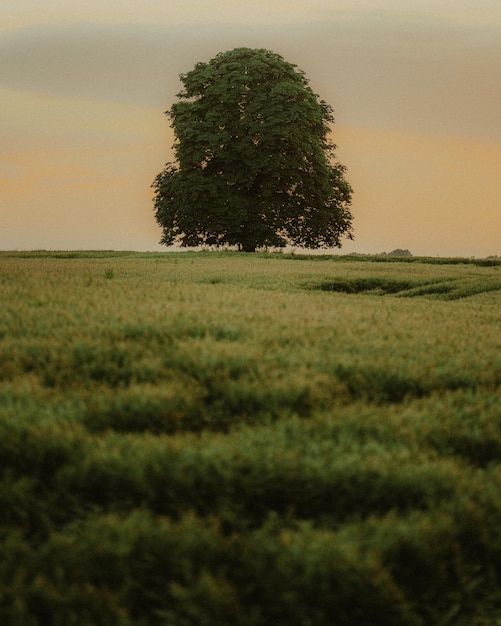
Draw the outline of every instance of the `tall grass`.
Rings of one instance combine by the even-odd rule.
[[[225,253],[34,253],[0,253],[0,623],[8,625],[55,624],[190,625],[385,625],[488,626],[501,623],[501,499],[501,411],[500,266],[496,265],[361,258]]]

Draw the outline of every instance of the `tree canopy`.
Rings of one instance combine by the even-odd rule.
[[[311,248],[340,246],[341,236],[352,238],[351,187],[345,179],[345,167],[334,160],[336,147],[329,138],[330,126],[334,121],[332,108],[312,91],[303,72],[277,54],[265,49],[237,48],[218,55],[207,63],[197,63],[193,70],[180,76],[184,89],[177,95],[178,101],[167,111],[175,136],[174,152],[177,162],[168,164],[154,181],[156,219],[163,230],[162,243],[169,245],[177,242],[184,246],[213,245],[236,245],[240,250],[253,251],[258,247],[294,245]]]

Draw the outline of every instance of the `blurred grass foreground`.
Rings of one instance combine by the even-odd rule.
[[[453,260],[221,253],[4,253],[0,255],[0,625],[5,626],[188,626],[495,626],[501,624],[501,264]]]

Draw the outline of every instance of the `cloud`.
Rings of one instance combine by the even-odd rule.
[[[276,26],[208,25],[160,26],[126,25],[102,25],[40,26],[0,34],[0,86],[12,90],[22,90],[67,98],[80,98],[169,108],[180,88],[178,75],[192,68],[197,61],[209,59],[220,51],[239,46],[271,48],[304,70],[315,91],[334,106],[338,122],[447,133],[501,137],[501,83],[496,79],[501,73],[501,29],[466,29],[428,20],[384,19],[378,14],[369,13],[365,18]]]
[[[338,156],[348,167],[347,177],[355,189],[353,208],[355,219],[355,241],[345,243],[343,251],[381,252],[399,248],[410,249],[414,254],[436,256],[484,256],[500,253],[501,215],[498,202],[501,197],[501,143],[445,136],[439,136],[352,126],[337,126],[335,133],[339,145]]]
[[[36,96],[31,94],[2,91],[0,95],[7,115],[14,123],[5,129],[0,147],[0,183],[2,191],[0,198],[0,249],[59,248],[102,248],[154,249],[161,235],[153,218],[151,183],[167,158],[170,143],[168,124],[159,110],[144,107],[91,101],[68,100]]]
[[[415,18],[424,15],[444,19],[456,24],[484,24],[501,23],[501,8],[496,0],[478,0],[474,3],[469,0],[257,0],[251,2],[247,0],[143,0],[139,3],[135,0],[88,0],[81,2],[62,0],[52,0],[48,3],[42,3],[37,0],[3,0],[0,30],[12,29],[36,23],[63,24],[84,23],[115,23],[119,20],[125,23],[160,24],[199,23],[278,24],[303,22],[347,15],[364,15],[376,13],[388,16],[409,16]]]

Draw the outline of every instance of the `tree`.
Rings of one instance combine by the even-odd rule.
[[[168,163],[155,180],[155,217],[163,231],[162,243],[169,245],[178,241],[183,246],[236,244],[242,251],[253,252],[257,247],[295,245],[311,248],[339,246],[342,235],[352,238],[350,205],[352,189],[344,177],[345,168],[334,160],[336,147],[328,138],[333,121],[332,108],[313,93],[303,72],[277,54],[265,49],[238,48],[218,55],[207,63],[197,63],[193,70],[180,76],[184,88],[168,112],[175,135],[174,152],[178,163]]]
[[[407,249],[395,249],[388,254],[391,256],[400,256],[411,257],[413,256],[411,252]]]

